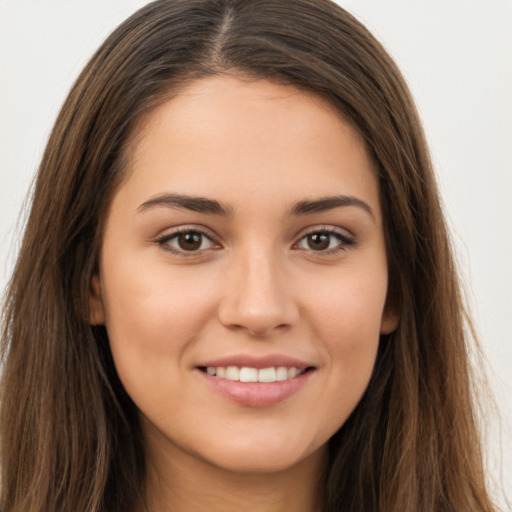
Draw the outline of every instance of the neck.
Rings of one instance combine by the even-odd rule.
[[[146,500],[145,512],[239,512],[239,510],[265,512],[319,512],[321,508],[322,493],[327,455],[325,447],[303,459],[292,467],[277,471],[240,472],[227,470],[178,449],[162,450],[163,446],[154,439],[147,439],[147,471],[145,492]]]

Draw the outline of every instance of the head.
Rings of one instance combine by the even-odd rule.
[[[21,431],[22,424],[45,435],[24,446],[21,457],[27,465],[44,467],[37,492],[62,499],[67,485],[78,479],[91,482],[91,489],[76,492],[75,503],[109,506],[121,495],[126,496],[126,510],[133,503],[138,485],[144,474],[144,452],[137,409],[119,381],[105,328],[94,317],[94,308],[105,229],[113,199],[128,178],[136,147],[152,115],[163,105],[198,84],[214,77],[233,77],[247,83],[264,82],[296,90],[327,105],[362,142],[374,174],[381,217],[388,278],[386,308],[395,320],[381,334],[371,379],[361,400],[329,442],[329,458],[325,500],[332,511],[343,500],[350,510],[434,509],[441,495],[459,492],[446,488],[446,464],[440,460],[456,446],[448,440],[449,422],[457,420],[469,438],[473,431],[471,414],[461,415],[462,407],[470,402],[460,300],[438,194],[421,126],[407,87],[392,60],[367,30],[344,10],[325,0],[211,0],[158,1],[146,6],[121,25],[98,50],[76,82],[56,122],[39,171],[30,218],[9,298],[7,317],[10,361],[4,379],[12,384],[23,367],[27,369],[16,400],[39,387],[39,399],[51,405],[45,410],[29,405],[24,416],[16,413],[16,401],[6,403],[3,416],[17,419],[19,428],[3,438],[5,460],[19,456],[6,448]],[[478,472],[477,455],[465,472]],[[4,495],[6,509],[20,497]],[[441,405],[447,412],[440,427],[437,419]],[[421,499],[417,483],[430,488]],[[427,457],[439,463],[425,466],[421,457]],[[60,457],[51,457],[45,438]],[[34,325],[40,334],[34,338]]]

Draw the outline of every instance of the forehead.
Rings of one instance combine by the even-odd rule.
[[[149,114],[135,136],[129,161],[127,178],[121,188],[128,187],[134,196],[157,194],[164,192],[183,193],[204,196],[219,196],[227,201],[235,201],[256,195],[269,201],[273,196],[301,200],[305,195],[324,196],[340,193],[360,196],[375,206],[378,202],[378,187],[373,164],[362,138],[327,101],[318,96],[290,86],[279,85],[265,80],[251,80],[221,75],[195,81]]]

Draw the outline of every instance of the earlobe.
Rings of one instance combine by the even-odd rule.
[[[392,333],[398,326],[400,319],[400,309],[397,304],[395,299],[388,295],[382,316],[381,322],[380,333],[382,335],[387,335]]]
[[[386,310],[383,315],[381,323],[380,334],[385,335],[391,334],[397,328],[399,323],[400,317],[399,313],[396,311],[390,311]]]
[[[104,307],[102,298],[100,280],[98,275],[94,275],[91,280],[90,299],[90,312],[89,323],[92,325],[103,325],[105,322],[105,318]]]

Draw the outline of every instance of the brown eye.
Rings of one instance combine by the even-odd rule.
[[[334,230],[321,230],[311,232],[303,236],[298,242],[297,247],[302,250],[324,253],[329,254],[344,250],[355,244],[355,240],[353,238]]]
[[[306,239],[308,248],[316,251],[320,251],[328,249],[330,245],[331,241],[332,235],[325,233],[312,233],[314,234],[307,235]]]
[[[203,235],[198,232],[191,231],[191,232],[182,233],[177,236],[177,241],[179,248],[185,251],[195,251],[201,248],[202,243],[203,239]]]
[[[192,230],[185,230],[183,231],[166,235],[160,238],[157,242],[162,248],[178,254],[191,253],[195,252],[200,253],[204,250],[211,249],[217,247],[210,237],[200,231]]]

